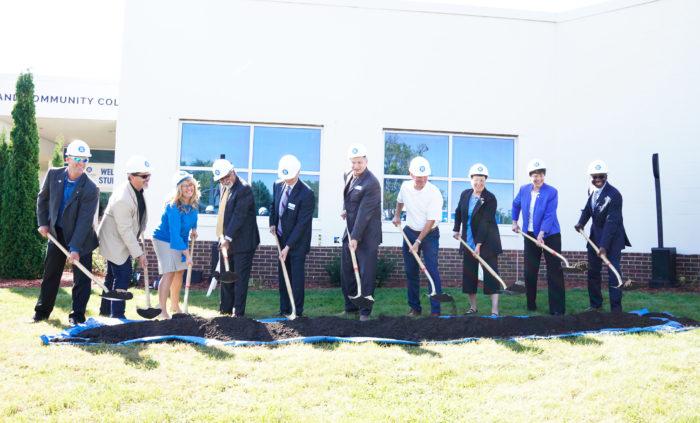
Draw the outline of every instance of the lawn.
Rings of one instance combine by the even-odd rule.
[[[0,420],[13,421],[259,421],[497,421],[700,421],[700,330],[672,334],[604,335],[564,339],[511,342],[488,340],[459,345],[383,346],[372,344],[302,344],[274,347],[210,348],[178,343],[138,345],[128,347],[42,346],[38,335],[56,333],[66,325],[70,302],[69,290],[62,289],[51,321],[30,325],[37,288],[0,289],[0,317],[5,324],[0,330]],[[624,299],[625,309],[645,308],[700,319],[700,294],[629,292]],[[340,290],[308,290],[306,312],[310,316],[334,314],[342,310]],[[407,311],[404,289],[379,289],[375,314],[399,315]],[[250,291],[248,311],[252,318],[277,314],[277,291]],[[190,312],[213,317],[218,300],[195,292],[191,297]],[[588,304],[585,290],[569,290],[567,297],[568,312],[582,311]],[[524,296],[503,297],[502,314],[524,314]],[[134,306],[143,303],[143,293],[135,290],[135,296],[126,313],[135,318]],[[91,315],[96,315],[100,299],[93,295],[88,308]],[[453,289],[462,311],[466,308],[466,296]],[[480,312],[488,313],[487,298],[479,294]],[[546,291],[537,297],[541,311],[546,309]]]

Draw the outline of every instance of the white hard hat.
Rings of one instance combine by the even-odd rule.
[[[214,161],[212,167],[213,177],[214,181],[218,181],[222,178],[228,175],[235,168],[228,160],[224,159],[218,159]]]
[[[354,144],[349,147],[348,152],[348,158],[351,159],[361,157],[366,157],[367,153],[366,148],[363,144]]]
[[[535,171],[538,170],[546,170],[546,166],[544,162],[544,161],[541,160],[536,158],[529,161],[527,166],[527,170],[528,174],[530,174]]]
[[[588,174],[592,175],[595,174],[606,174],[608,173],[608,169],[607,164],[603,161],[598,159],[591,162],[588,167]]]
[[[67,156],[84,157],[91,157],[90,149],[86,142],[79,140],[74,140],[67,146],[66,153]]]
[[[176,187],[182,182],[187,179],[192,178],[194,178],[192,174],[186,171],[182,170],[176,172],[173,176],[172,182],[175,187]]]
[[[413,175],[418,177],[429,176],[431,173],[431,168],[429,163],[427,159],[421,156],[417,156],[410,161],[409,168],[409,172]]]
[[[287,180],[292,179],[297,176],[301,168],[301,164],[299,160],[293,155],[285,155],[280,159],[278,167],[278,176],[280,179]]]
[[[126,173],[130,174],[135,173],[152,173],[153,169],[149,161],[143,156],[139,155],[131,156],[127,161],[126,166]]]
[[[484,175],[487,179],[489,175],[488,170],[488,169],[484,164],[480,163],[475,163],[477,164],[472,165],[469,170],[469,176],[470,178],[475,175]]]

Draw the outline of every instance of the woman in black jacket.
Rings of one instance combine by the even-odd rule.
[[[454,235],[455,239],[463,238],[474,251],[474,255],[479,255],[494,271],[498,273],[498,255],[502,253],[500,234],[495,219],[495,215],[497,208],[497,200],[493,193],[485,189],[488,170],[485,165],[478,163],[472,166],[469,172],[472,188],[462,192],[455,212]],[[470,309],[465,313],[468,315],[477,313],[476,295],[478,283],[478,260],[460,244],[460,250],[463,254],[463,292],[469,295]],[[489,273],[484,270],[484,294],[491,296],[491,310],[492,316],[499,316],[499,282]]]

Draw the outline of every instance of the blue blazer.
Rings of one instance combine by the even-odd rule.
[[[540,189],[539,194],[536,200],[533,213],[533,227],[535,236],[541,231],[544,231],[544,236],[547,237],[560,233],[560,226],[556,214],[558,203],[558,191],[553,187],[544,183]],[[526,184],[521,187],[512,204],[512,220],[517,221],[521,211],[523,216],[521,229],[526,232],[529,225],[529,211],[531,196],[532,184]]]
[[[609,183],[606,183],[599,196],[594,208],[590,206],[592,194],[590,194],[585,205],[581,212],[581,216],[578,223],[581,226],[585,226],[589,218],[592,218],[592,224],[590,234],[590,238],[599,247],[603,247],[610,252],[615,251],[621,251],[626,246],[631,246],[626,234],[623,223],[622,210],[622,197],[618,190]]]

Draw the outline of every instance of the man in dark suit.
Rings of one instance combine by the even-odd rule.
[[[270,207],[270,213],[269,220],[271,233],[278,238],[281,248],[280,258],[284,261],[290,281],[297,316],[301,316],[303,312],[304,300],[304,272],[306,256],[310,250],[312,226],[312,220],[315,207],[315,197],[313,191],[303,182],[299,180],[299,175],[301,164],[294,155],[286,155],[281,158],[278,168],[278,176],[281,180],[273,185],[273,201]],[[279,269],[280,315],[290,315],[292,310],[280,262]]]
[[[591,176],[594,189],[588,198],[581,213],[579,221],[575,226],[576,231],[582,230],[589,219],[592,218],[592,224],[590,232],[590,238],[599,248],[599,255],[595,252],[591,246],[587,244],[588,262],[588,288],[590,304],[589,310],[600,310],[602,306],[601,281],[602,256],[605,256],[621,275],[620,263],[622,250],[627,246],[631,246],[624,229],[622,213],[622,197],[618,190],[607,182],[608,167],[602,160],[595,160],[589,165],[588,172]],[[617,287],[618,282],[612,270],[608,269],[608,286],[611,311],[616,312],[622,312],[622,290]]]
[[[92,267],[92,252],[98,245],[98,239],[93,225],[99,201],[99,190],[84,172],[91,153],[87,144],[79,139],[69,143],[66,153],[68,166],[64,168],[50,169],[47,174],[42,187],[38,195],[36,208],[39,231],[44,238],[50,233],[60,244],[70,251],[70,262],[78,261],[90,271]],[[48,319],[54,306],[67,256],[52,242],[48,242],[42,284],[33,319],[36,322]],[[91,279],[73,265],[72,310],[69,315],[69,323],[73,325],[85,322],[85,313],[91,290]]]
[[[219,240],[220,249],[226,249],[228,254],[230,270],[238,275],[236,283],[221,283],[220,314],[244,317],[247,296],[248,284],[254,255],[260,240],[256,219],[256,211],[252,189],[249,184],[237,176],[232,164],[227,159],[217,159],[213,164],[213,178],[223,186],[217,221],[216,233]]]
[[[378,246],[382,242],[381,219],[381,187],[378,180],[367,167],[366,148],[359,143],[350,147],[348,157],[352,164],[352,171],[345,174],[345,184],[343,192],[344,209],[340,216],[345,219],[350,238],[345,233],[343,237],[343,243],[341,265],[341,286],[345,301],[345,313],[359,313],[360,321],[368,321],[371,313],[371,307],[358,309],[348,297],[357,295],[357,287],[350,254],[350,249],[356,253],[361,282],[362,297],[372,296],[375,288],[378,253]]]

